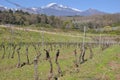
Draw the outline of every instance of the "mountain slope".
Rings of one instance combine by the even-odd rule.
[[[95,9],[90,8],[90,9],[87,10],[82,12],[81,15],[85,16],[98,14],[99,15],[107,14],[105,12],[99,11]]]
[[[68,6],[59,5],[56,3],[51,3],[45,6],[40,8],[36,8],[35,14],[36,13],[49,15],[62,16],[73,16],[78,14],[82,11],[74,8],[66,7]],[[34,12],[34,9],[33,10]]]
[[[57,4],[58,3],[51,3],[41,8],[41,10],[37,12],[40,13],[49,15],[62,16],[73,16],[78,15],[85,16],[97,14],[105,14],[105,12],[103,12],[93,9],[89,9],[85,11],[80,10],[78,9],[65,6]]]
[[[8,9],[8,8],[1,5],[0,6],[0,11],[3,11]]]
[[[69,6],[60,5],[56,3],[51,3],[47,5],[42,7],[34,8],[36,7],[30,8],[22,8],[20,9],[26,12],[37,14],[44,14],[48,15],[61,16],[73,16],[78,15],[83,16],[87,16],[96,14],[100,15],[103,14],[107,14],[105,12],[99,11],[95,9],[91,9],[91,8],[87,10],[83,11],[75,8],[67,7]],[[1,8],[0,6],[0,10],[2,10],[2,11],[6,9],[6,8],[2,6]]]

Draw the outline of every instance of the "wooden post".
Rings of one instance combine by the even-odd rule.
[[[102,44],[101,39],[101,35],[100,33],[99,40],[99,48],[101,48],[101,42]]]
[[[28,45],[26,48],[26,52],[27,64],[29,64],[29,60],[28,51]]]
[[[75,63],[74,61],[75,67],[75,71],[79,72],[78,67],[79,67],[77,59],[77,52],[75,48],[74,52],[75,58]]]
[[[21,67],[20,60],[20,54],[19,50],[22,48],[20,46],[17,50],[18,56],[18,61],[17,68]]]
[[[4,59],[6,52],[6,50],[5,45],[2,45],[2,46],[4,50],[2,57],[2,59]]]
[[[80,47],[80,51],[79,60],[79,64],[81,62],[82,54],[82,44]]]
[[[83,41],[82,48],[81,52],[82,50],[81,55],[81,59],[80,63],[82,63],[86,60],[84,59],[85,53],[85,43],[86,31],[86,27],[84,25],[84,32]]]
[[[92,59],[93,57],[93,52],[91,46],[91,44],[89,44],[89,45],[90,57],[88,58]]]
[[[15,48],[16,50],[17,45],[14,45],[13,48],[13,50],[11,58],[14,58]]]
[[[77,60],[78,62],[77,57],[77,52],[75,48],[74,52],[75,58],[75,64],[78,68],[78,65],[77,62],[78,64]]]
[[[37,80],[39,79],[38,74],[38,61],[36,57],[34,60],[34,79]]]
[[[9,47],[11,48],[7,50],[9,50],[8,53],[8,60],[10,58],[10,54],[12,50],[12,45],[10,43],[10,47],[8,44],[8,48]]]

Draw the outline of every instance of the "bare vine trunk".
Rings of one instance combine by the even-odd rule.
[[[58,58],[60,53],[59,50],[58,50],[56,54],[55,62],[58,68],[58,73],[61,77],[62,75],[63,77],[61,68],[58,62]]]
[[[4,50],[2,57],[2,59],[4,59],[6,52],[6,50],[5,45],[2,46]]]
[[[93,57],[93,52],[91,46],[92,45],[89,45],[90,55],[90,57],[88,58],[92,59]]]
[[[50,65],[50,69],[49,73],[48,80],[51,80],[53,77],[53,67],[52,63],[49,53],[49,51],[45,49],[44,50],[46,53],[46,60],[48,60]]]
[[[21,67],[20,60],[20,51],[21,47],[20,46],[17,50],[18,57],[18,61],[17,68]]]
[[[26,48],[26,52],[27,64],[29,64],[29,60],[28,51],[28,45]]]
[[[36,57],[34,60],[34,74],[35,80],[38,80],[39,79],[38,74],[38,61]]]
[[[18,45],[14,45],[13,48],[13,50],[11,58],[14,58],[15,50],[17,46]]]

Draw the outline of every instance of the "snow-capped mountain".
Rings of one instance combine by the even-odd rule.
[[[51,3],[43,7],[42,8],[42,9],[46,9],[49,8],[59,10],[69,10],[74,11],[81,12],[81,10],[73,8],[67,7],[68,6],[59,5],[56,3]]]
[[[8,8],[1,5],[0,6],[0,11],[3,11],[8,9]]]
[[[40,12],[39,13],[50,15],[61,16],[71,16],[79,14],[79,13],[82,11],[74,8],[66,7],[68,6],[59,5],[56,3],[51,3],[47,5],[42,7]]]
[[[85,11],[80,10],[75,8],[67,7],[69,6],[60,5],[56,3],[51,3],[45,6],[36,8],[37,7],[27,8],[22,8],[20,9],[26,12],[38,14],[55,15],[53,16],[73,16],[78,15],[85,16],[97,14],[105,14],[105,12],[100,11],[93,9],[89,9]],[[5,8],[0,7],[0,10],[5,10]]]
[[[100,14],[107,14],[105,12],[99,11],[95,9],[91,9],[91,8],[87,10],[83,11],[75,8],[67,7],[69,6],[60,5],[56,3],[51,3],[47,5],[42,7],[36,8],[28,8],[27,11],[28,12],[39,14],[53,15],[58,16],[73,16],[77,15],[86,16],[91,15],[98,14],[102,15]]]

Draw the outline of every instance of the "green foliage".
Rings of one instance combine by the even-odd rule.
[[[73,27],[72,21],[68,20],[67,20],[65,21],[64,21],[62,29],[72,29]]]
[[[120,26],[120,22],[112,24],[112,27],[116,27]]]
[[[18,10],[14,12],[11,10],[7,11],[2,11],[0,14],[0,24],[8,24],[23,25],[34,25],[32,24],[37,25],[37,28],[39,24],[41,28],[41,26],[45,27],[43,26],[48,27],[61,27],[63,23],[61,22],[63,21],[54,16],[47,16],[44,14],[38,15],[40,14],[30,14],[26,12],[21,11],[23,10]]]
[[[106,32],[112,31],[112,27],[110,26],[105,26],[104,29],[105,33]]]
[[[15,42],[33,42],[31,41],[36,42],[43,42],[41,41],[48,42],[67,42],[65,41],[72,42],[77,42],[81,40],[82,38],[78,37],[77,36],[75,40],[74,37],[70,36],[69,37],[69,32],[63,33],[65,32],[53,31],[57,34],[51,34],[48,32],[49,33],[36,32],[32,31],[34,32],[30,31],[26,31],[18,30],[12,30],[9,28],[4,28],[0,27],[0,42],[10,42],[11,41],[11,37],[12,37],[12,41]],[[47,28],[49,26],[48,24]],[[45,32],[47,32],[46,30]],[[52,30],[51,32],[53,32]]]
[[[98,15],[84,16],[71,16],[67,17],[69,16],[65,17],[62,17],[63,20],[68,21],[66,20],[71,20],[76,23],[74,23],[74,28],[76,28],[82,30],[83,26],[85,26],[89,28],[90,29],[97,29],[102,28],[107,25],[110,26],[114,27],[119,26],[120,26],[120,17],[119,19],[120,15],[120,14],[107,14],[103,15]]]

